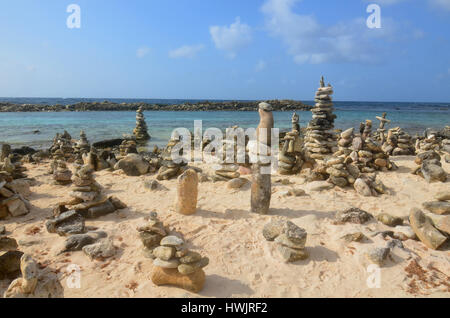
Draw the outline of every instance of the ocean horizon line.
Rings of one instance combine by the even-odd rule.
[[[0,97],[0,102],[14,102],[14,100],[29,99],[29,100],[38,99],[66,100],[95,101],[123,101],[127,100],[139,102],[156,101],[166,101],[195,102],[205,102],[209,101],[216,102],[250,102],[274,100],[289,100],[308,103],[307,102],[315,103],[313,99],[282,98],[240,99],[231,99],[209,98],[158,98],[114,97],[110,98],[106,97]],[[333,102],[346,103],[390,103],[413,104],[449,104],[450,107],[450,101],[418,101],[372,100],[358,100],[334,99]]]

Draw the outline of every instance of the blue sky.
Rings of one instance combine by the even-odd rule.
[[[450,102],[450,0],[348,0],[344,1],[328,0],[158,0],[69,0],[18,0],[12,1],[0,0],[0,97],[73,97],[128,98],[283,99],[312,100],[322,74],[335,87],[335,100],[378,101],[411,101]],[[370,15],[365,9],[373,2],[381,6],[381,29],[369,29],[365,22]],[[69,29],[65,23],[69,15],[66,11],[69,4],[77,4],[81,9],[81,29]]]

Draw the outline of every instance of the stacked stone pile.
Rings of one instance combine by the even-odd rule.
[[[12,155],[9,155],[11,156],[5,158],[2,163],[1,161],[0,164],[0,171],[4,171],[4,172],[9,174],[13,179],[17,179],[26,178],[26,176],[24,173],[27,169],[23,166],[22,165],[21,161],[18,161],[12,162],[11,157],[12,159]]]
[[[137,142],[139,143],[143,143],[151,139],[150,135],[148,133],[148,129],[145,120],[142,107],[143,106],[139,107],[136,113],[136,128],[134,129],[133,134],[135,137]]]
[[[153,261],[154,268],[151,277],[153,283],[159,286],[164,285],[171,285],[195,292],[199,292],[203,288],[205,280],[205,274],[203,270],[209,263],[209,259],[200,255],[198,252],[191,251],[185,247],[185,243],[182,238],[170,234],[169,228],[164,225],[158,218],[156,212],[151,212],[150,219],[146,225],[138,228],[139,236],[144,246],[144,254],[155,261]]]
[[[295,112],[292,118],[292,130],[285,135],[279,156],[278,167],[278,172],[282,175],[290,175],[295,174],[299,172],[304,162],[302,158],[302,140],[300,137],[300,132],[299,117]]]
[[[382,146],[383,151],[388,154],[393,156],[410,155],[415,155],[415,145],[413,140],[411,136],[401,129],[400,127],[389,129],[388,134],[386,141]]]
[[[119,147],[120,156],[123,157],[131,153],[138,154],[136,142],[133,140],[124,140]]]
[[[95,171],[99,171],[110,168],[113,168],[116,163],[115,156],[114,154],[106,150],[103,150],[99,153],[95,147],[91,147],[90,151],[82,156],[83,160],[83,164],[89,166]]]
[[[277,247],[284,261],[289,262],[293,262],[306,259],[309,257],[308,253],[305,249],[305,246],[307,238],[307,232],[293,223],[289,221],[275,220],[265,225],[263,229],[263,236],[268,241],[273,241],[277,243]]]
[[[438,181],[442,182],[446,182],[447,178],[447,173],[442,167],[441,161],[441,157],[436,151],[430,150],[432,151],[419,152],[421,153],[417,154],[415,162],[418,166],[413,172],[413,174],[416,174],[422,177],[429,183]]]
[[[75,160],[74,151],[72,140],[72,138],[68,132],[66,131],[62,134],[57,133],[54,139],[53,138],[53,143],[49,150],[52,158],[54,159],[67,161],[70,162]]]
[[[333,93],[333,88],[329,84],[326,88],[323,77],[322,77],[319,88],[316,94],[315,99],[316,102],[315,107],[311,111],[313,114],[313,118],[307,128],[307,132],[305,140],[306,157],[317,160],[323,160],[335,152],[336,138],[332,130],[334,127],[334,121],[337,117],[333,113],[333,104],[331,96]]]
[[[57,184],[62,185],[66,185],[72,183],[72,172],[68,169],[67,164],[63,161],[57,161],[52,164],[53,169],[53,178]]]
[[[77,141],[73,147],[74,149],[74,153],[79,156],[81,156],[81,155],[89,152],[90,150],[90,145],[86,135],[84,131],[82,130],[81,129],[80,136],[80,140]]]
[[[29,202],[24,197],[29,194],[29,186],[26,182],[22,182],[19,186],[18,182],[22,180],[14,180],[11,175],[6,172],[0,172],[0,219],[4,219],[9,216],[16,217],[28,214],[30,210],[31,206]]]
[[[182,168],[188,164],[184,162],[177,163],[173,161],[172,154],[172,150],[180,141],[176,139],[172,138],[169,142],[167,146],[164,150],[161,155],[162,160],[161,162],[161,166],[158,172],[157,180],[169,180],[178,176],[182,172]]]
[[[93,174],[94,170],[88,166],[84,166],[76,170],[72,179],[73,183],[72,191],[69,194],[72,199],[65,202],[60,203],[55,210],[55,215],[69,210],[73,210],[84,217],[89,218],[95,218],[109,214],[114,212],[118,209],[122,209],[126,207],[124,204],[117,199],[113,197],[108,198],[101,193],[102,187],[96,182]]]

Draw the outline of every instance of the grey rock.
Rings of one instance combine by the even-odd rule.
[[[177,268],[180,264],[179,260],[175,259],[173,259],[169,261],[165,261],[158,258],[157,258],[153,261],[153,265],[156,266],[163,268],[169,268],[167,269]]]
[[[65,236],[73,234],[80,234],[84,233],[85,225],[84,218],[75,211],[71,210],[60,214],[60,215],[52,220],[47,221],[46,224],[47,231],[50,233],[56,233],[62,236]]]
[[[373,248],[366,253],[366,256],[371,262],[380,266],[382,266],[387,258],[390,252],[390,248]]]
[[[0,254],[0,279],[10,278],[16,278],[20,273],[20,262],[21,258],[24,253],[20,251],[8,251],[8,252]]]
[[[373,217],[370,213],[369,213],[365,211],[358,208],[351,208],[337,212],[335,217],[337,222],[341,223],[345,223],[364,224],[374,218]]]
[[[85,254],[88,255],[91,260],[96,259],[105,259],[114,256],[116,252],[116,248],[113,243],[114,242],[110,239],[103,239],[98,242],[94,244],[85,246],[82,249]]]
[[[445,182],[447,179],[447,175],[443,168],[438,165],[432,163],[426,162],[425,161],[422,165],[421,170],[423,176],[428,183],[431,183],[435,181]]]
[[[171,246],[176,247],[180,246],[184,244],[184,241],[180,238],[176,236],[169,236],[165,237],[161,240],[160,245],[165,246]]]
[[[423,207],[433,213],[440,215],[449,214],[450,212],[450,202],[438,201],[434,201],[436,202],[427,202],[423,203]]]
[[[282,245],[278,245],[278,250],[284,261],[289,262],[294,262],[307,259],[309,256],[308,252],[305,250],[301,250],[290,248]]]
[[[435,195],[435,199],[439,201],[446,201],[450,200],[450,190],[446,191],[444,191],[440,192]]]
[[[169,261],[175,254],[175,248],[166,246],[158,246],[160,247],[156,247],[153,251],[153,255],[161,260],[165,261]]]
[[[17,249],[18,247],[17,241],[13,238],[8,237],[4,236],[0,236],[0,251],[13,251]]]

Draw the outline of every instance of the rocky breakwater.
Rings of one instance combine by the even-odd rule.
[[[149,220],[147,224],[138,228],[139,236],[144,244],[144,254],[149,258],[153,259],[153,263],[154,267],[151,274],[151,280],[156,286],[171,285],[196,293],[200,292],[203,288],[205,281],[205,274],[203,270],[209,263],[209,259],[194,251],[190,251],[185,245],[185,241],[179,236],[174,235],[158,218],[156,213],[152,212]]]
[[[276,220],[265,225],[263,229],[263,236],[268,241],[273,241],[277,244],[277,248],[281,256],[285,262],[293,262],[307,259],[309,255],[305,248],[307,237],[307,232],[290,221]]]
[[[316,93],[315,100],[316,103],[312,110],[313,117],[308,126],[305,141],[305,155],[307,160],[311,159],[316,160],[324,160],[335,151],[336,143],[336,137],[332,131],[336,117],[333,113],[333,104],[331,95],[333,94],[333,89],[330,84],[325,87],[324,78],[322,77],[319,88]]]
[[[228,101],[220,102],[202,101],[195,103],[169,104],[153,104],[141,102],[135,103],[116,103],[109,101],[101,102],[84,102],[68,105],[53,105],[31,104],[19,104],[0,102],[0,112],[47,112],[51,111],[55,112],[68,111],[135,111],[140,108],[146,111],[254,111],[258,109],[259,101]],[[311,106],[305,104],[299,101],[289,100],[272,100],[267,102],[272,104],[275,111],[283,111],[310,110]]]

